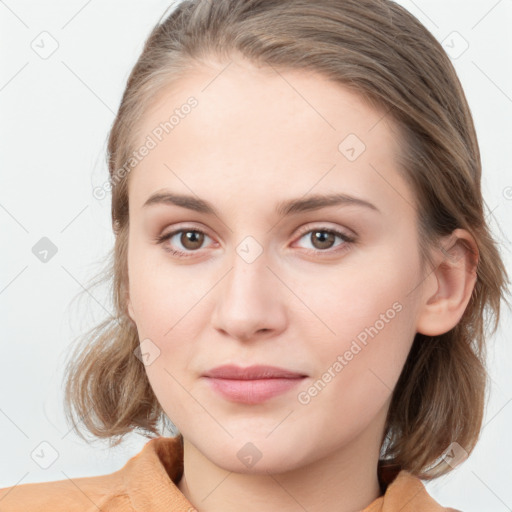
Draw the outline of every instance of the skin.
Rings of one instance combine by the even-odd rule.
[[[178,487],[198,510],[205,511],[247,511],[267,509],[285,511],[319,510],[345,512],[363,509],[380,495],[376,469],[386,417],[392,393],[417,331],[431,335],[446,332],[458,322],[470,298],[475,280],[466,251],[455,243],[452,260],[435,250],[438,266],[422,277],[413,193],[397,171],[398,133],[389,119],[343,87],[313,73],[264,69],[237,57],[229,65],[212,62],[187,74],[157,97],[140,124],[138,144],[191,95],[199,104],[139,163],[129,176],[129,312],[142,340],[149,339],[161,352],[145,371],[162,408],[185,437],[184,474]],[[234,403],[216,393],[201,376],[204,371],[229,362],[241,366],[269,363],[308,375],[296,388],[257,405]],[[379,211],[355,204],[343,204],[281,217],[273,210],[282,200],[333,192],[345,193],[371,202]],[[150,195],[164,190],[206,199],[218,210],[218,217],[169,204],[143,205]],[[334,361],[349,350],[354,339],[397,303],[401,308],[338,373],[332,369]],[[367,148],[352,162],[337,147],[352,132]],[[181,232],[159,245],[154,238],[179,228],[206,232],[203,242],[187,242]],[[331,368],[331,381],[306,404],[297,399]],[[241,462],[237,452],[250,441],[261,457],[251,468]],[[330,228],[356,238],[349,243],[337,236],[321,246],[313,235]],[[263,251],[249,264],[236,250],[248,235],[254,238],[248,252]],[[471,235],[457,229],[452,240],[463,239],[475,248]],[[191,255],[180,259],[163,249],[170,246]]]

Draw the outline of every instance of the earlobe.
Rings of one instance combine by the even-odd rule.
[[[417,332],[430,336],[442,335],[455,327],[461,318],[470,300],[476,281],[477,276],[476,272],[478,257],[478,249],[476,243],[470,233],[462,229],[455,229],[450,236],[445,238],[436,251],[436,267],[428,279],[436,283],[434,294],[431,287],[424,287],[425,294],[422,298],[422,304],[416,328]]]

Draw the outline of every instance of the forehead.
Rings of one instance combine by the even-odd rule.
[[[371,107],[360,95],[320,75],[305,70],[281,71],[268,68],[260,68],[239,59],[226,64],[197,68],[161,91],[139,123],[137,149],[151,138],[153,147],[130,174],[130,203],[139,208],[150,194],[167,187],[209,198],[230,197],[235,189],[246,196],[268,200],[270,192],[280,198],[304,195],[308,192],[349,191],[354,194],[374,197],[375,203],[396,202],[399,195],[407,203],[412,204],[411,192],[397,171],[398,133],[394,124],[382,109]]]

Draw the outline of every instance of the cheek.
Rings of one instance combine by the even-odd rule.
[[[314,312],[318,312],[318,316],[324,325],[323,332],[326,339],[350,340],[359,336],[364,343],[366,331],[368,337],[368,328],[373,334],[377,330],[380,335],[386,331],[390,337],[392,332],[397,333],[410,319],[414,285],[418,280],[418,269],[416,263],[410,258],[404,258],[403,251],[396,251],[391,247],[376,251],[356,254],[349,264],[334,268],[317,279],[308,275],[304,276],[300,292],[304,299]]]
[[[198,338],[205,313],[203,305],[192,293],[181,292],[179,286],[165,286],[165,281],[156,278],[149,272],[144,272],[131,283],[132,302],[136,316],[137,328],[141,345],[146,342],[159,356],[152,365],[146,367],[149,377],[157,376],[166,370],[174,373],[178,367],[181,374],[185,373],[188,362],[193,355],[194,345],[192,341]],[[204,296],[204,292],[198,296]]]
[[[146,372],[155,392],[164,389],[164,397],[169,393],[174,396],[180,393],[180,387],[172,376],[184,384],[187,377],[187,366],[194,354],[194,340],[198,338],[205,320],[208,316],[205,310],[208,304],[206,299],[209,287],[203,276],[199,278],[190,275],[191,270],[184,270],[185,267],[173,266],[162,260],[161,256],[152,259],[151,251],[135,250],[129,256],[129,291],[142,350],[147,346],[150,352],[156,354],[150,365],[146,365]]]
[[[162,256],[156,253],[162,249],[141,250],[137,248],[130,253],[128,258],[129,278],[129,293],[140,337],[153,335],[160,338],[170,335],[170,331],[180,324],[180,322],[208,291],[204,278],[199,279],[191,273],[190,267],[182,267],[170,264]]]
[[[308,298],[312,310],[321,312],[321,336],[315,335],[312,325],[307,339],[316,339],[314,347],[309,347],[317,356],[317,375],[321,380],[319,388],[326,382],[337,382],[330,388],[343,391],[343,400],[355,405],[358,397],[373,397],[380,403],[392,392],[409,352],[415,332],[416,302],[412,291],[419,276],[417,262],[405,257],[403,252],[390,249],[365,260],[360,259],[349,271],[334,273],[319,286],[314,287]]]
[[[343,306],[331,306],[329,320],[336,334],[335,342],[325,343],[321,355],[321,367],[317,376],[319,380],[302,397],[306,403],[316,393],[317,406],[327,408],[329,404],[335,404],[330,413],[342,422],[348,413],[353,414],[352,428],[356,431],[364,426],[390,399],[410,350],[415,335],[414,322],[416,307],[411,291],[417,274],[414,266],[398,265],[396,259],[394,266],[386,265],[387,272],[382,272],[376,264],[362,275],[352,275],[345,280],[345,290],[339,293]]]

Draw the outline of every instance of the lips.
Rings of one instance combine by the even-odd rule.
[[[257,404],[268,400],[273,397],[289,391],[300,383],[307,375],[290,370],[272,366],[260,365],[244,368],[233,365],[224,365],[206,372],[203,376],[208,382],[213,390],[229,401],[250,404]]]
[[[280,378],[290,379],[303,377],[306,375],[278,367],[263,365],[256,365],[244,368],[233,365],[223,365],[215,368],[205,373],[204,376],[222,379],[249,380],[261,379]]]

